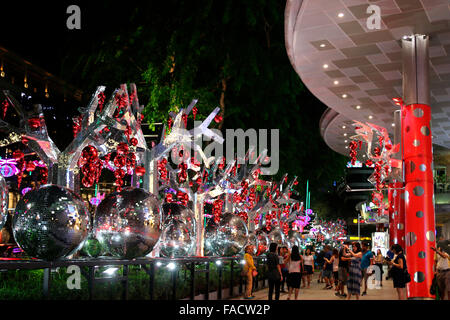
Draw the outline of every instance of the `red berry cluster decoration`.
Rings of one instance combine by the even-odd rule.
[[[160,179],[164,181],[168,181],[169,177],[168,176],[168,171],[166,167],[167,163],[167,159],[166,158],[162,158],[164,159],[158,161],[157,164],[158,171],[160,176]]]
[[[221,214],[222,214],[222,211],[224,203],[223,200],[219,199],[216,199],[213,203],[212,213],[213,213],[215,223],[219,223]]]
[[[81,166],[81,170],[84,176],[82,180],[83,187],[91,187],[94,183],[98,183],[99,178],[103,167],[103,163],[99,158],[97,149],[93,146],[89,145],[82,150],[81,156],[79,160],[79,165]]]
[[[72,118],[73,124],[72,123],[72,128],[74,139],[77,135],[81,130],[81,125],[83,117],[84,116],[80,115],[76,117],[74,117]]]
[[[123,142],[118,144],[116,151],[116,155],[114,159],[114,164],[116,168],[114,175],[116,179],[115,184],[117,192],[120,192],[124,183],[123,179],[127,173],[134,169],[136,165],[136,157],[134,153],[129,151],[129,147],[127,143]],[[127,171],[124,170],[123,167],[126,167]]]
[[[100,113],[102,110],[104,105],[105,99],[106,98],[104,93],[103,91],[99,93],[97,97],[98,99],[98,106]]]
[[[350,152],[351,164],[354,165],[355,165],[357,159],[356,157],[357,153],[356,148],[357,150],[358,145],[356,141],[351,141],[349,144]]]
[[[2,116],[3,114],[3,120],[6,116],[6,114],[9,106],[9,102],[5,99],[2,103],[2,112],[3,110]],[[195,120],[195,117],[194,118]]]

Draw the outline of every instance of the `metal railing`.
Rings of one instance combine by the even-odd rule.
[[[173,263],[177,266],[176,270],[166,270],[171,273],[170,282],[165,284],[165,289],[170,290],[170,300],[177,300],[178,270],[182,269],[190,273],[189,288],[189,294],[181,299],[195,300],[198,281],[198,274],[205,273],[203,299],[208,301],[214,291],[210,291],[210,282],[211,264],[215,263],[218,280],[215,296],[217,300],[223,299],[224,286],[228,286],[229,292],[226,298],[236,297],[235,272],[239,270],[238,296],[243,294],[244,280],[240,274],[243,267],[241,262],[243,258],[238,256],[233,257],[196,257],[174,258],[142,258],[131,260],[124,260],[109,258],[69,259],[50,262],[39,260],[14,260],[6,259],[0,261],[0,271],[5,272],[13,270],[43,270],[42,283],[42,298],[47,299],[51,298],[52,276],[52,270],[61,267],[78,266],[83,277],[87,280],[88,288],[88,300],[94,300],[94,289],[96,284],[104,282],[120,282],[122,287],[121,300],[128,300],[129,282],[129,268],[139,265],[148,277],[148,295],[151,301],[155,299],[155,288],[156,268]],[[108,278],[96,277],[95,272],[98,267],[122,266],[121,275]],[[254,282],[253,290],[258,290],[261,285],[263,289],[266,285],[265,272],[258,272]],[[265,257],[254,257],[255,265],[259,271],[265,267]],[[228,263],[230,272],[228,284],[224,283],[224,268]],[[205,265],[203,269],[196,266]]]

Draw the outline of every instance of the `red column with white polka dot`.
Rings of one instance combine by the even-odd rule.
[[[392,244],[398,244],[404,248],[405,248],[405,198],[403,186],[405,186],[400,182],[396,182],[392,184],[394,189],[393,194],[393,199],[394,201],[392,217],[393,219],[393,231]]]
[[[412,280],[407,286],[407,292],[408,298],[432,298],[429,291],[433,277],[433,252],[430,248],[435,245],[434,187],[432,165],[433,158],[432,153],[431,118],[431,107],[424,104],[412,104],[402,107],[402,130],[403,154],[405,166],[405,189],[404,193],[405,209],[405,238],[407,266]]]

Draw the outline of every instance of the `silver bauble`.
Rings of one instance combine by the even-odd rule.
[[[105,247],[97,240],[93,234],[90,234],[86,240],[82,248],[82,252],[90,257],[96,258],[97,257],[104,255],[107,251]]]
[[[242,252],[244,248],[247,243],[248,231],[247,227],[243,219],[240,217],[231,213],[225,213],[220,220],[215,239],[213,245],[215,253],[220,256],[233,256],[238,254]]]
[[[206,226],[204,233],[204,255],[207,256],[212,256],[216,255],[214,251],[215,244],[214,246],[214,244],[216,240],[216,234],[218,226],[214,221],[214,219],[210,219]]]
[[[79,249],[88,236],[90,224],[89,213],[84,203],[80,197],[72,191],[64,187],[53,185],[44,185],[40,189],[27,192],[17,204],[12,224],[13,234],[17,243],[29,256],[50,261],[70,255]]]
[[[257,254],[258,256],[267,252],[268,252],[269,248],[270,242],[268,235],[264,232],[261,232],[257,234],[258,240],[258,245]]]
[[[192,237],[195,237],[195,219],[193,211],[185,206],[175,203],[166,203],[162,205],[163,215],[162,221],[168,224],[170,219],[175,219],[185,224],[185,227],[187,227]]]
[[[115,192],[107,195],[97,208],[94,220],[94,226],[93,231],[96,238],[113,256],[127,259],[131,259],[144,256],[151,252],[158,241],[161,233],[161,209],[160,204],[156,196],[139,188],[128,187],[119,192]]]
[[[9,196],[8,190],[8,186],[3,176],[0,175],[0,228],[1,230],[4,226],[7,220],[8,214],[8,194]]]
[[[280,246],[287,246],[286,237],[279,227],[277,227],[273,229],[268,235],[270,243],[277,243],[279,247]]]
[[[250,234],[249,232],[248,238],[247,245],[252,245],[253,247],[253,251],[251,253],[252,257],[253,256],[257,255],[258,247],[258,238],[255,233],[251,232]]]
[[[177,257],[184,257],[192,255],[193,248],[195,243],[195,238],[192,237],[190,232],[185,223],[182,222],[176,219],[170,219],[169,223],[165,226],[160,238],[159,242],[160,248],[160,255],[164,257],[168,257],[172,258]]]

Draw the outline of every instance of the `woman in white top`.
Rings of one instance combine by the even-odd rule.
[[[310,248],[307,248],[304,257],[303,255],[304,269],[303,280],[303,284],[302,288],[305,288],[306,281],[304,280],[307,279],[308,284],[307,288],[310,288],[311,279],[312,275],[314,272],[314,257],[311,253],[311,252]]]
[[[302,257],[299,253],[299,247],[294,245],[290,254],[285,261],[289,266],[289,272],[287,282],[288,287],[289,291],[288,292],[288,296],[287,300],[289,300],[294,288],[295,294],[295,300],[297,300],[299,292],[302,275],[301,270],[302,261]]]

